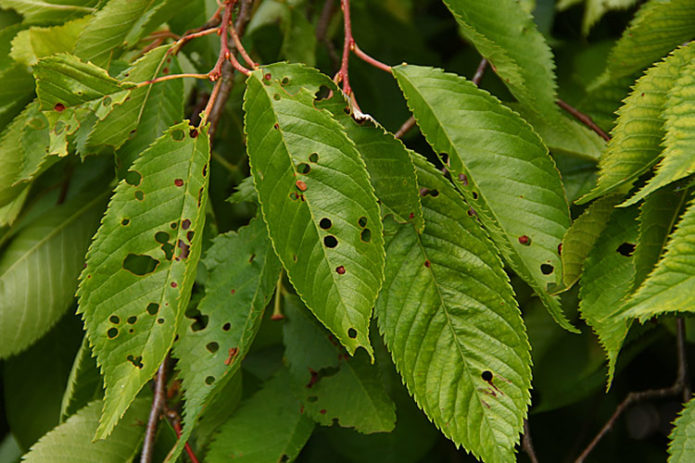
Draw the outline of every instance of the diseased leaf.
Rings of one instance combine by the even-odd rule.
[[[67,156],[67,136],[75,133],[83,122],[89,118],[104,119],[113,109],[115,105],[122,104],[130,94],[133,84],[124,84],[109,76],[106,71],[90,63],[84,63],[74,56],[67,54],[58,54],[41,59],[34,67],[37,84],[37,92],[40,105],[50,124],[50,147],[49,152]]]
[[[218,393],[238,370],[252,343],[260,326],[264,310],[272,295],[280,272],[280,266],[268,238],[263,220],[254,220],[250,225],[239,230],[239,234],[232,232],[218,236],[207,252],[203,261],[209,273],[204,296],[198,306],[202,319],[206,320],[206,325],[201,329],[198,323],[190,322],[180,332],[180,338],[174,346],[174,354],[179,360],[177,366],[181,377],[185,400],[183,430],[177,446],[168,456],[168,461],[174,461],[180,453],[205,405]]]
[[[291,462],[296,458],[313,431],[314,423],[300,412],[300,403],[291,392],[289,375],[285,369],[281,369],[278,374],[267,382],[262,389],[241,405],[237,412],[224,424],[211,444],[205,460],[211,463],[225,463],[231,460],[237,463]]]
[[[439,193],[423,197],[425,229],[420,235],[408,224],[387,229],[387,253],[386,280],[376,306],[379,327],[396,366],[415,401],[442,432],[455,443],[485,462],[512,462],[530,399],[530,351],[525,328],[510,285],[494,246],[481,229],[474,215],[467,213],[467,208],[453,187],[424,159],[416,156],[415,161],[420,186]]]
[[[0,68],[0,123],[4,128],[12,120],[33,97],[34,89],[34,81],[31,75],[23,65],[14,63],[6,68]]]
[[[0,0],[0,7],[5,8],[10,8],[15,10],[24,16],[24,22],[31,24],[60,23],[95,12],[99,0]]]
[[[569,288],[575,284],[581,275],[583,266],[586,259],[606,226],[615,206],[620,201],[620,196],[607,196],[593,203],[578,217],[567,231],[563,239],[562,246],[563,281],[566,288]]]
[[[264,218],[274,247],[293,285],[311,310],[336,336],[352,355],[358,347],[363,347],[371,354],[368,331],[372,307],[383,278],[383,247],[382,228],[378,206],[363,163],[354,145],[329,113],[314,107],[314,95],[305,89],[292,93],[283,88],[281,77],[259,69],[248,78],[244,103],[249,159]]]
[[[0,207],[8,205],[22,196],[22,192],[26,196],[26,189],[24,185],[15,185],[23,169],[25,156],[22,144],[22,129],[29,119],[31,108],[27,107],[7,126],[0,141]],[[14,218],[2,223],[12,222]]]
[[[87,256],[87,266],[80,277],[79,298],[79,313],[83,314],[88,335],[104,377],[106,390],[103,415],[97,430],[97,438],[104,438],[109,434],[144,384],[154,375],[171,346],[189,300],[201,249],[207,197],[209,146],[206,128],[193,128],[185,121],[172,127],[137,159],[126,177],[117,187]]]
[[[596,333],[608,356],[608,388],[612,381],[618,354],[631,324],[624,316],[626,309],[623,299],[630,294],[635,272],[635,268],[633,252],[638,235],[637,216],[637,207],[627,209],[615,209],[608,223],[586,259],[581,277],[579,309],[582,317]]]
[[[33,66],[40,58],[58,53],[69,53],[73,51],[78,36],[90,18],[87,17],[74,20],[58,26],[46,27],[32,27],[26,30],[19,32],[12,41],[12,46],[11,55],[14,60],[28,66]]]
[[[22,459],[23,463],[93,463],[97,460],[101,463],[120,463],[131,460],[135,455],[145,432],[145,425],[150,404],[150,400],[138,399],[133,402],[132,407],[108,439],[93,441],[92,437],[98,424],[101,405],[101,400],[92,402],[39,440]]]
[[[570,224],[569,209],[559,173],[545,146],[527,123],[489,94],[462,78],[436,69],[409,65],[394,67],[393,72],[426,139],[447,166],[458,188],[484,224],[510,266],[534,289],[557,322],[570,331],[577,332],[564,316],[558,301],[548,293],[562,286],[561,263],[558,247]]]
[[[690,399],[681,411],[678,417],[673,424],[673,428],[669,437],[670,440],[668,448],[669,458],[667,463],[686,463],[690,461],[695,450],[695,399]]]
[[[671,312],[689,312],[694,310],[695,306],[695,200],[690,200],[686,209],[677,226],[676,231],[672,233],[663,256],[644,282],[628,301],[625,311],[625,317],[638,318],[644,322],[652,317]]]
[[[338,344],[334,337],[319,326],[308,314],[296,297],[288,296],[286,300],[285,312],[287,319],[283,328],[283,336],[286,348],[285,357],[302,401],[303,411],[317,422],[325,426],[336,424],[343,427],[352,427],[362,433],[389,432],[393,430],[396,419],[394,404],[386,393],[379,370],[376,366],[370,365],[368,357],[360,353],[350,358]]]
[[[148,12],[164,0],[109,0],[107,4],[94,15],[91,21],[83,30],[76,44],[75,53],[78,57],[102,67],[108,67],[113,57],[114,50],[124,44],[127,36],[132,33],[135,28],[142,26],[142,22],[148,17]]]
[[[46,333],[60,318],[73,303],[78,276],[82,268],[85,254],[107,201],[107,194],[91,192],[76,197],[64,204],[56,206],[16,235],[0,258],[0,352],[0,358],[5,358],[25,349]]]
[[[661,143],[665,133],[663,126],[662,112],[667,104],[667,93],[680,74],[681,68],[695,56],[695,46],[691,44],[680,48],[651,68],[636,83],[633,90],[619,110],[617,123],[612,132],[613,136],[599,164],[600,172],[596,187],[577,202],[581,204],[613,191],[625,184],[629,186],[655,164],[662,149]]]

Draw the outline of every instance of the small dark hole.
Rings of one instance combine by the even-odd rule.
[[[141,182],[142,178],[141,174],[139,172],[135,171],[128,171],[125,177],[125,182],[132,186],[139,186]]]
[[[158,312],[159,308],[159,304],[155,303],[150,303],[147,307],[146,311],[147,309],[148,314],[153,315],[154,315]]]
[[[163,324],[165,320],[162,318],[158,318],[157,321],[158,324]]]
[[[554,267],[552,265],[548,264],[542,264],[540,268],[541,268],[541,272],[545,275],[549,275],[550,274],[554,271]]]
[[[284,77],[281,81],[281,85],[284,85],[282,86],[289,84],[290,80],[289,77]]]
[[[197,138],[198,134],[199,134],[197,129],[191,129],[189,132],[189,136],[192,138]]]
[[[307,174],[310,172],[311,168],[309,164],[305,163],[302,163],[298,165],[297,169],[299,173],[303,174]]]
[[[160,231],[155,234],[155,239],[158,243],[163,244],[167,243],[170,239],[170,235],[166,232]]]
[[[281,95],[277,93],[275,94],[274,94],[273,98],[275,99],[273,100],[279,101],[281,99]]]
[[[133,325],[131,324],[135,324],[137,320],[137,318],[136,316],[132,316],[127,319],[127,323]]]
[[[317,163],[319,158],[319,157],[318,153],[315,153],[315,152],[309,155],[309,161],[313,163]]]
[[[366,217],[363,216],[359,218],[358,222],[359,226],[363,228],[367,226],[368,221]]]
[[[130,222],[131,221],[127,218],[125,218],[121,221],[121,225],[123,226],[127,226]]]
[[[617,248],[617,252],[626,257],[628,257],[632,256],[634,252],[636,247],[635,244],[624,242]]]
[[[107,335],[109,339],[111,339],[115,338],[118,334],[118,329],[114,328],[110,328],[107,332]]]
[[[371,238],[371,233],[370,229],[366,228],[367,229],[362,230],[360,237],[363,242],[370,242]]]
[[[185,135],[183,131],[183,130],[178,129],[172,132],[172,138],[176,141],[180,141],[184,139]]]
[[[181,224],[183,230],[187,230],[191,225],[191,221],[188,219],[184,219]]]
[[[478,198],[478,193],[474,191],[473,193],[472,191],[472,196],[474,200],[477,200]]]
[[[324,243],[326,247],[331,248],[335,248],[338,244],[338,240],[333,235],[329,235],[325,237],[324,238]]]
[[[229,331],[231,327],[231,324],[228,322],[224,324],[222,328],[224,332],[225,331]]]
[[[213,354],[217,352],[219,348],[219,344],[216,342],[211,342],[206,345],[206,349],[211,353],[213,353]]]
[[[112,315],[109,319],[110,322],[114,324],[119,324],[120,322],[120,318],[118,316],[114,315]]]
[[[357,336],[357,332],[354,328],[350,328],[348,331],[348,335],[351,339],[355,339]]]
[[[208,376],[207,378],[206,376],[205,382],[207,385],[211,385],[215,382],[215,378],[212,376]]]
[[[327,230],[331,228],[332,224],[331,220],[327,218],[324,218],[320,220],[319,225],[322,229]]]
[[[195,322],[191,327],[192,331],[196,332],[206,328],[207,325],[209,321],[209,316],[205,315],[203,315],[199,317],[198,316]]]
[[[137,190],[134,195],[137,200],[142,201],[144,198],[144,193],[142,192],[143,191]]]
[[[481,376],[484,381],[488,382],[492,381],[493,377],[493,373],[487,370],[482,372]]]

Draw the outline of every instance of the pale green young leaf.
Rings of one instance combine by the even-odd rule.
[[[563,283],[567,289],[575,284],[581,275],[584,262],[601,234],[605,228],[616,204],[620,201],[621,196],[607,196],[591,204],[573,223],[564,236],[562,246]]]
[[[156,96],[155,86],[162,84],[152,84],[132,90],[127,100],[113,109],[104,119],[97,121],[87,137],[86,144],[88,150],[92,150],[101,145],[106,145],[116,149],[120,148],[139,125],[148,106],[152,103],[156,105],[156,101],[151,100],[151,96]],[[173,58],[168,53],[170,46],[165,45],[154,49],[150,51],[132,65],[133,66],[121,74],[121,79],[136,83],[147,81],[156,78]],[[176,96],[183,101],[182,92]],[[156,137],[162,134],[160,130],[153,136]]]
[[[0,7],[13,9],[23,15],[25,22],[31,24],[60,23],[92,13],[96,12],[99,0],[0,0]]]
[[[439,193],[423,197],[425,229],[420,235],[409,225],[387,227],[387,252],[386,281],[376,305],[378,324],[396,366],[415,401],[446,436],[481,460],[490,463],[515,461],[514,452],[530,402],[531,364],[530,349],[524,325],[507,276],[493,244],[481,229],[477,220],[451,185],[435,168],[418,156],[415,161],[420,186]]]
[[[98,66],[108,67],[113,57],[115,49],[124,44],[126,37],[145,22],[151,9],[155,7],[164,0],[109,0],[107,4],[93,16],[91,22],[84,28],[75,46],[75,55]]]
[[[662,149],[661,143],[665,133],[662,113],[667,104],[668,92],[684,66],[695,56],[695,46],[691,44],[676,50],[665,59],[648,70],[644,76],[640,78],[618,112],[618,119],[605,153],[599,163],[600,172],[596,187],[577,202],[581,204],[613,191],[624,185],[630,186],[656,163]]]
[[[408,65],[393,67],[393,72],[427,141],[446,163],[457,187],[481,219],[510,266],[534,289],[558,323],[570,331],[576,331],[565,317],[557,299],[549,294],[562,286],[562,270],[558,247],[570,223],[569,208],[559,173],[547,149],[533,130],[526,122],[492,96],[461,77],[431,68]]]
[[[97,461],[101,463],[122,463],[133,459],[145,433],[145,426],[151,401],[144,399],[137,399],[119,425],[114,430],[111,436],[104,440],[93,441],[92,437],[98,424],[102,401],[94,401],[72,416],[65,422],[42,437],[22,459],[23,463],[93,463]]]
[[[12,42],[12,46],[11,55],[14,60],[27,66],[33,66],[40,58],[54,54],[64,52],[69,53],[73,51],[75,44],[80,33],[89,20],[89,16],[68,22],[59,26],[45,27],[40,27],[36,26],[20,32],[16,35]]]
[[[95,360],[93,357],[87,336],[84,336],[82,343],[72,365],[61,403],[60,418],[61,423],[85,406],[91,401],[101,399],[103,395],[103,383]]]
[[[667,463],[687,463],[691,461],[695,455],[695,399],[691,398],[680,412],[678,417],[673,424],[673,428],[669,437],[670,440],[668,448],[669,457]]]
[[[189,300],[201,250],[207,198],[209,144],[206,129],[192,127],[185,121],[172,127],[136,160],[127,176],[117,187],[87,256],[87,265],[80,278],[79,295],[79,312],[83,314],[89,339],[104,377],[106,390],[103,415],[97,430],[97,438],[104,438],[109,434],[144,384],[154,375],[172,344]]]
[[[695,310],[695,200],[690,200],[687,207],[678,224],[676,230],[672,233],[663,256],[641,286],[628,301],[625,311],[627,317],[638,318],[643,322],[651,318],[665,313],[682,312],[690,312]]]
[[[585,261],[580,284],[580,298],[579,309],[582,317],[596,333],[608,356],[608,387],[611,384],[618,354],[631,324],[624,316],[626,310],[624,299],[630,294],[635,273],[635,268],[633,252],[638,235],[637,216],[637,207],[627,209],[615,209],[608,223]]]
[[[263,220],[254,219],[249,226],[241,228],[238,233],[232,232],[217,237],[203,259],[209,275],[205,287],[205,295],[196,308],[207,322],[202,329],[195,322],[188,321],[180,332],[180,337],[174,346],[174,354],[179,360],[177,366],[182,383],[185,398],[183,428],[179,443],[169,454],[167,461],[175,461],[192,431],[204,407],[225,385],[238,370],[252,343],[260,326],[265,307],[273,294],[280,271],[280,265],[270,243]]]
[[[205,460],[210,463],[225,463],[231,461],[239,463],[292,462],[298,455],[313,431],[314,423],[307,417],[301,413],[301,405],[292,392],[290,385],[290,377],[286,369],[281,369],[273,378],[266,382],[262,389],[246,401],[220,429],[210,446]]]
[[[78,276],[82,268],[85,254],[107,201],[107,194],[91,192],[74,198],[62,205],[57,206],[25,228],[14,237],[0,259],[0,354],[0,358],[5,358],[26,348],[48,331],[73,303]]]
[[[249,159],[264,218],[274,247],[294,287],[313,312],[353,354],[359,346],[372,353],[368,335],[372,308],[383,278],[383,239],[379,208],[365,167],[354,145],[328,112],[314,108],[314,95],[305,89],[292,93],[285,90],[279,76],[266,77],[265,71],[259,69],[248,78],[244,104]]]
[[[659,260],[665,248],[670,234],[683,209],[688,196],[687,190],[679,191],[660,190],[649,196],[640,206],[639,225],[639,236],[635,250],[635,264],[636,272],[633,285],[633,289],[639,288],[648,275],[653,269]]]
[[[90,63],[84,63],[74,56],[67,54],[57,54],[42,59],[33,67],[37,82],[37,93],[40,105],[50,124],[50,145],[49,152],[63,156],[67,154],[67,136],[75,133],[83,122],[89,118],[104,119],[116,105],[122,104],[130,94],[133,84],[124,84],[109,76],[105,70]]]
[[[551,114],[556,113],[554,63],[550,48],[538,30],[530,13],[524,10],[520,3],[514,0],[500,0],[493,2],[474,0],[444,0],[445,5],[451,10],[461,27],[462,33],[491,64],[496,72],[518,101],[541,114]]]
[[[616,44],[610,54],[604,74],[599,78],[598,83],[622,77],[629,76],[640,71],[667,54],[671,50],[695,37],[695,29],[693,25],[695,18],[695,4],[690,0],[650,0],[640,8],[628,27]]]
[[[664,149],[661,155],[662,159],[656,167],[654,176],[639,191],[623,204],[624,206],[634,204],[661,188],[683,178],[695,173],[695,157],[692,152],[695,147],[695,134],[693,130],[693,121],[695,117],[695,63],[689,61],[680,70],[680,75],[668,92],[668,96],[662,115],[664,122],[665,137],[662,144]],[[688,48],[695,49],[695,45],[691,44]]]
[[[283,328],[283,338],[286,346],[285,355],[290,371],[302,401],[304,412],[317,422],[325,426],[336,424],[342,427],[350,427],[362,433],[389,432],[393,430],[396,420],[395,407],[385,390],[378,367],[370,365],[368,356],[361,352],[350,358],[337,343],[334,337],[313,320],[304,306],[293,296],[286,296],[284,311],[287,319]]]
[[[633,6],[637,3],[637,0],[586,0],[585,10],[582,25],[582,32],[585,36],[588,35],[591,29],[604,15],[610,11],[621,10],[625,10]]]

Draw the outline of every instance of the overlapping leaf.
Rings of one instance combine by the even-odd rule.
[[[231,461],[242,463],[290,462],[296,458],[313,431],[314,423],[300,412],[300,403],[294,396],[289,385],[290,379],[286,369],[281,369],[279,373],[265,384],[263,388],[244,403],[234,415],[221,428],[211,445],[205,460],[211,463],[225,463]]]
[[[90,63],[84,63],[74,56],[67,54],[58,54],[41,59],[33,68],[37,81],[37,92],[41,107],[50,124],[50,135],[51,139],[49,151],[61,155],[67,155],[67,136],[75,133],[87,118],[104,119],[113,109],[115,105],[122,104],[130,94],[134,85],[121,83],[109,76],[106,71]]]
[[[24,16],[24,22],[32,24],[55,23],[59,23],[95,12],[98,4],[99,0],[0,0],[0,7],[5,8],[10,8],[15,10]]]
[[[74,20],[58,26],[46,27],[32,27],[18,33],[12,42],[12,47],[11,56],[17,62],[22,63],[28,66],[33,66],[40,58],[57,53],[72,52],[78,37],[90,18],[87,17]]]
[[[268,240],[265,226],[262,220],[254,220],[250,225],[241,229],[238,234],[233,232],[219,236],[207,252],[203,261],[209,273],[206,285],[205,296],[198,305],[200,316],[208,322],[202,329],[194,322],[181,331],[179,341],[175,344],[174,352],[179,361],[177,365],[182,381],[185,399],[184,416],[184,429],[177,446],[167,458],[173,461],[181,451],[205,405],[219,392],[239,368],[257,333],[265,307],[273,293],[280,271],[280,265]]]
[[[137,399],[122,421],[107,440],[92,441],[92,437],[98,424],[101,405],[101,401],[92,402],[39,440],[21,460],[26,463],[93,463],[97,460],[101,463],[119,463],[132,460],[136,454],[145,432],[145,427],[150,401],[145,399]]]
[[[515,462],[514,451],[530,399],[530,350],[525,329],[508,280],[494,246],[451,185],[426,160],[415,158],[420,186],[438,194],[423,197],[425,228],[420,236],[409,224],[387,229],[387,255],[386,280],[376,306],[379,326],[397,368],[418,404],[445,435],[485,462]]]
[[[676,231],[672,233],[664,255],[658,263],[654,270],[627,303],[626,316],[639,319],[643,322],[651,317],[670,312],[689,312],[694,310],[695,306],[695,201],[691,200],[677,226]]]
[[[687,403],[673,424],[673,428],[669,437],[670,441],[668,449],[669,456],[668,463],[686,463],[690,461],[695,453],[695,399],[691,399]]]
[[[0,353],[3,358],[25,349],[49,330],[72,304],[79,274],[82,269],[84,257],[107,200],[107,195],[102,193],[77,196],[64,205],[58,206],[22,230],[12,241],[0,259]]]
[[[527,123],[489,94],[462,78],[435,69],[409,65],[393,67],[394,74],[422,131],[428,142],[447,164],[456,184],[490,232],[495,242],[514,271],[533,287],[555,319],[568,330],[576,331],[566,319],[558,302],[549,292],[560,288],[562,284],[560,256],[558,250],[563,237],[570,224],[568,204],[558,171],[545,146]]]
[[[292,283],[308,306],[347,348],[352,355],[359,346],[371,353],[368,334],[372,307],[383,278],[383,240],[379,209],[363,162],[353,144],[329,113],[314,107],[314,95],[305,89],[292,93],[283,88],[282,77],[259,69],[248,78],[245,97],[246,125],[249,159],[264,218],[274,247]]]
[[[588,194],[581,198],[578,202],[583,203],[615,190],[623,185],[631,185],[640,176],[649,170],[656,162],[661,151],[661,142],[664,136],[662,113],[666,106],[668,91],[680,74],[682,67],[695,56],[695,46],[689,45],[677,50],[664,60],[653,67],[642,77],[638,80],[632,92],[620,109],[617,124],[612,132],[613,136],[599,164],[600,172],[596,187]]]
[[[367,355],[359,353],[353,357],[348,357],[332,336],[315,321],[310,318],[309,314],[296,297],[288,296],[286,300],[285,312],[287,319],[283,328],[283,338],[286,346],[285,355],[291,374],[299,392],[304,412],[317,422],[325,426],[336,424],[343,427],[351,427],[362,433],[389,432],[393,430],[396,418],[394,405],[385,390],[379,370],[376,366],[370,364]]]
[[[61,403],[60,418],[61,423],[74,414],[85,406],[90,402],[101,398],[103,390],[103,383],[97,367],[95,359],[93,357],[87,336],[84,336],[82,343],[73,363]]]
[[[106,391],[103,416],[96,436],[102,438],[108,435],[140,389],[154,374],[171,346],[189,299],[200,254],[207,196],[209,146],[206,128],[192,128],[186,121],[172,127],[137,159],[127,177],[117,187],[101,226],[90,248],[79,288],[79,312],[83,314],[89,338],[104,376]]]
[[[582,317],[596,333],[607,354],[609,362],[608,371],[608,385],[612,382],[617,357],[629,328],[630,323],[624,316],[626,309],[623,299],[630,294],[635,273],[635,268],[633,252],[638,235],[637,216],[637,208],[615,209],[609,221],[586,260],[581,278],[580,301],[579,308]]]

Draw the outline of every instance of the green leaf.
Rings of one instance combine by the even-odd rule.
[[[621,196],[607,196],[593,203],[578,217],[567,231],[563,239],[562,248],[563,281],[566,288],[569,288],[575,284],[581,275],[584,262],[601,234],[605,228],[615,206],[620,200]]]
[[[530,13],[523,8],[517,0],[499,0],[495,2],[489,2],[474,0],[444,0],[445,4],[456,18],[466,39],[490,62],[496,72],[519,102],[543,114],[551,114],[558,111],[555,104],[555,87],[554,64],[550,48],[538,30]]]
[[[74,360],[63,396],[61,404],[60,415],[60,421],[61,423],[92,401],[97,399],[101,399],[103,395],[103,383],[95,360],[92,356],[91,350],[87,336],[84,336],[82,343]]]
[[[106,71],[90,63],[84,63],[74,56],[67,54],[58,54],[41,59],[34,67],[37,84],[37,92],[41,107],[50,124],[50,152],[62,155],[67,155],[67,136],[75,133],[86,119],[93,117],[104,119],[117,105],[122,104],[131,93],[132,84],[123,84],[108,75]]]
[[[231,232],[217,237],[207,252],[203,261],[209,273],[205,289],[205,295],[197,307],[201,317],[208,322],[201,329],[198,322],[188,322],[186,329],[180,331],[180,338],[174,347],[174,354],[179,360],[177,366],[181,376],[185,399],[183,432],[176,447],[168,456],[169,461],[175,460],[189,437],[204,407],[225,385],[238,370],[250,347],[260,326],[264,310],[272,295],[280,272],[280,267],[269,240],[263,220],[254,220],[249,226],[241,228],[238,233]]]
[[[298,5],[287,5],[286,19],[283,23],[284,33],[284,39],[282,49],[282,54],[289,62],[302,63],[310,66],[314,66],[316,61],[316,29],[313,23],[309,22],[304,11],[305,5],[300,4]]]
[[[689,312],[694,310],[695,304],[695,200],[691,200],[677,226],[676,231],[672,233],[664,254],[654,270],[647,278],[642,285],[628,301],[625,311],[625,317],[638,318],[643,322],[654,316],[672,312]]]
[[[667,463],[686,463],[692,460],[695,449],[695,399],[690,399],[680,413],[678,417],[673,424],[673,428],[669,437],[670,440],[668,448],[669,458]]]
[[[209,144],[206,128],[191,128],[185,121],[172,127],[135,161],[128,176],[117,187],[87,256],[87,266],[82,273],[79,291],[79,313],[83,313],[88,335],[104,377],[106,389],[103,415],[97,431],[97,438],[104,438],[109,434],[143,385],[154,375],[173,342],[189,299],[201,250],[207,198]]]
[[[635,261],[636,273],[633,288],[637,289],[641,285],[660,259],[666,245],[669,236],[678,218],[681,214],[688,195],[687,191],[675,191],[661,190],[649,196],[640,207],[639,224],[640,222],[639,236],[635,251]]]
[[[687,42],[695,36],[695,28],[691,27],[695,19],[695,4],[690,0],[650,0],[641,7],[611,52],[607,63],[607,68],[603,75],[599,78],[599,82],[610,80],[631,75],[648,66],[681,44]]]
[[[12,46],[11,55],[14,60],[28,66],[33,66],[40,58],[54,54],[73,51],[75,44],[80,33],[90,18],[81,18],[66,23],[62,25],[50,27],[32,27],[26,30],[19,32],[12,41]]]
[[[85,61],[89,61],[100,67],[108,67],[113,57],[114,50],[124,44],[128,35],[132,33],[134,29],[141,27],[143,22],[148,18],[148,12],[163,0],[109,0],[107,4],[93,16],[92,20],[84,29],[80,35],[75,48],[75,54]]]
[[[293,395],[289,387],[290,377],[286,370],[282,369],[278,374],[266,383],[262,389],[245,402],[233,416],[224,424],[211,444],[210,449],[206,456],[206,461],[210,463],[226,463],[233,459],[235,463],[291,462],[296,458],[313,431],[314,425],[310,419],[300,413],[300,403]]]
[[[260,70],[253,73],[248,80],[244,103],[249,159],[264,218],[274,247],[293,285],[311,310],[353,354],[358,347],[363,347],[371,354],[368,332],[372,308],[383,278],[383,245],[382,228],[378,206],[364,165],[354,145],[329,113],[314,107],[314,95],[305,89],[292,93],[285,91],[279,77],[265,78],[267,74]]]
[[[13,63],[0,71],[0,123],[4,128],[32,98],[34,93],[34,80],[24,65]]]
[[[33,24],[54,23],[60,23],[88,14],[95,12],[99,0],[0,0],[0,7],[5,8],[12,8],[24,16],[25,23]]]
[[[651,68],[635,84],[634,89],[619,110],[617,123],[612,132],[613,137],[608,144],[607,149],[599,163],[600,171],[596,187],[588,194],[582,197],[577,203],[581,204],[611,192],[624,185],[630,185],[655,164],[662,149],[660,145],[664,135],[662,113],[667,103],[667,93],[680,74],[682,67],[695,57],[695,46],[689,45],[675,51],[665,59]]]
[[[585,36],[588,35],[593,25],[595,25],[607,12],[617,10],[625,10],[633,6],[637,3],[637,0],[587,0],[582,26],[582,32]]]
[[[148,106],[152,103],[151,96],[158,94],[153,92],[156,86],[161,84],[151,84],[143,87],[134,89],[124,103],[114,107],[112,111],[102,120],[98,120],[88,135],[86,144],[88,150],[94,150],[96,146],[107,145],[116,149],[120,148],[141,122]],[[141,82],[151,80],[158,76],[171,60],[168,53],[170,46],[166,45],[151,50],[120,76],[132,82]],[[183,101],[182,91],[176,96]],[[161,130],[153,136],[158,136],[163,132]],[[181,83],[177,87],[182,90]]]
[[[394,405],[385,390],[378,367],[369,364],[369,358],[363,354],[357,354],[353,357],[347,356],[342,348],[336,343],[335,338],[319,326],[308,314],[296,297],[288,296],[286,300],[285,314],[287,319],[283,328],[283,336],[286,347],[285,356],[303,403],[303,410],[317,422],[325,426],[336,424],[343,427],[353,427],[358,431],[364,433],[389,432],[393,430],[396,418]]]
[[[25,349],[47,332],[73,303],[78,276],[83,266],[85,254],[103,211],[107,198],[107,194],[90,192],[76,197],[63,205],[59,205],[25,228],[12,240],[0,259],[0,358],[4,358]]]
[[[586,260],[581,278],[579,309],[582,317],[595,332],[605,350],[609,361],[608,370],[608,387],[612,383],[617,357],[630,326],[630,322],[623,317],[626,309],[623,299],[630,294],[635,273],[635,268],[633,252],[638,235],[636,207],[627,209],[615,209],[609,221]]]
[[[559,173],[545,146],[527,123],[489,94],[462,78],[436,69],[407,65],[393,67],[393,72],[427,141],[446,163],[458,188],[481,219],[510,266],[535,290],[558,323],[572,332],[577,331],[566,319],[557,300],[548,293],[562,286],[561,263],[558,247],[570,223],[569,210]]]
[[[379,327],[396,366],[414,399],[445,436],[485,462],[515,462],[514,452],[530,400],[530,351],[525,328],[510,285],[494,246],[481,229],[474,215],[468,214],[466,206],[458,194],[436,169],[418,156],[415,161],[420,186],[439,193],[422,197],[426,229],[419,235],[409,224],[387,229],[387,253],[386,280],[376,306]]]
[[[15,185],[23,169],[25,155],[22,145],[22,129],[29,119],[31,108],[28,107],[16,117],[12,121],[6,128],[0,141],[0,206],[5,206],[9,204],[19,197],[25,188],[21,185]]]
[[[695,144],[695,135],[692,129],[692,122],[695,115],[695,97],[692,92],[695,85],[695,64],[687,61],[681,69],[680,76],[670,89],[662,116],[664,120],[665,135],[663,141],[664,150],[661,154],[662,159],[656,168],[655,174],[644,187],[622,205],[626,206],[634,204],[659,189],[676,181],[695,173],[695,159],[692,155]],[[695,44],[688,47],[695,49]]]
[[[140,399],[134,401],[132,407],[109,438],[105,440],[93,441],[92,437],[98,424],[101,405],[101,401],[94,401],[40,439],[23,458],[23,463],[92,463],[96,461],[103,463],[119,463],[132,460],[136,454],[140,443],[145,433],[145,425],[150,404],[150,400]]]

